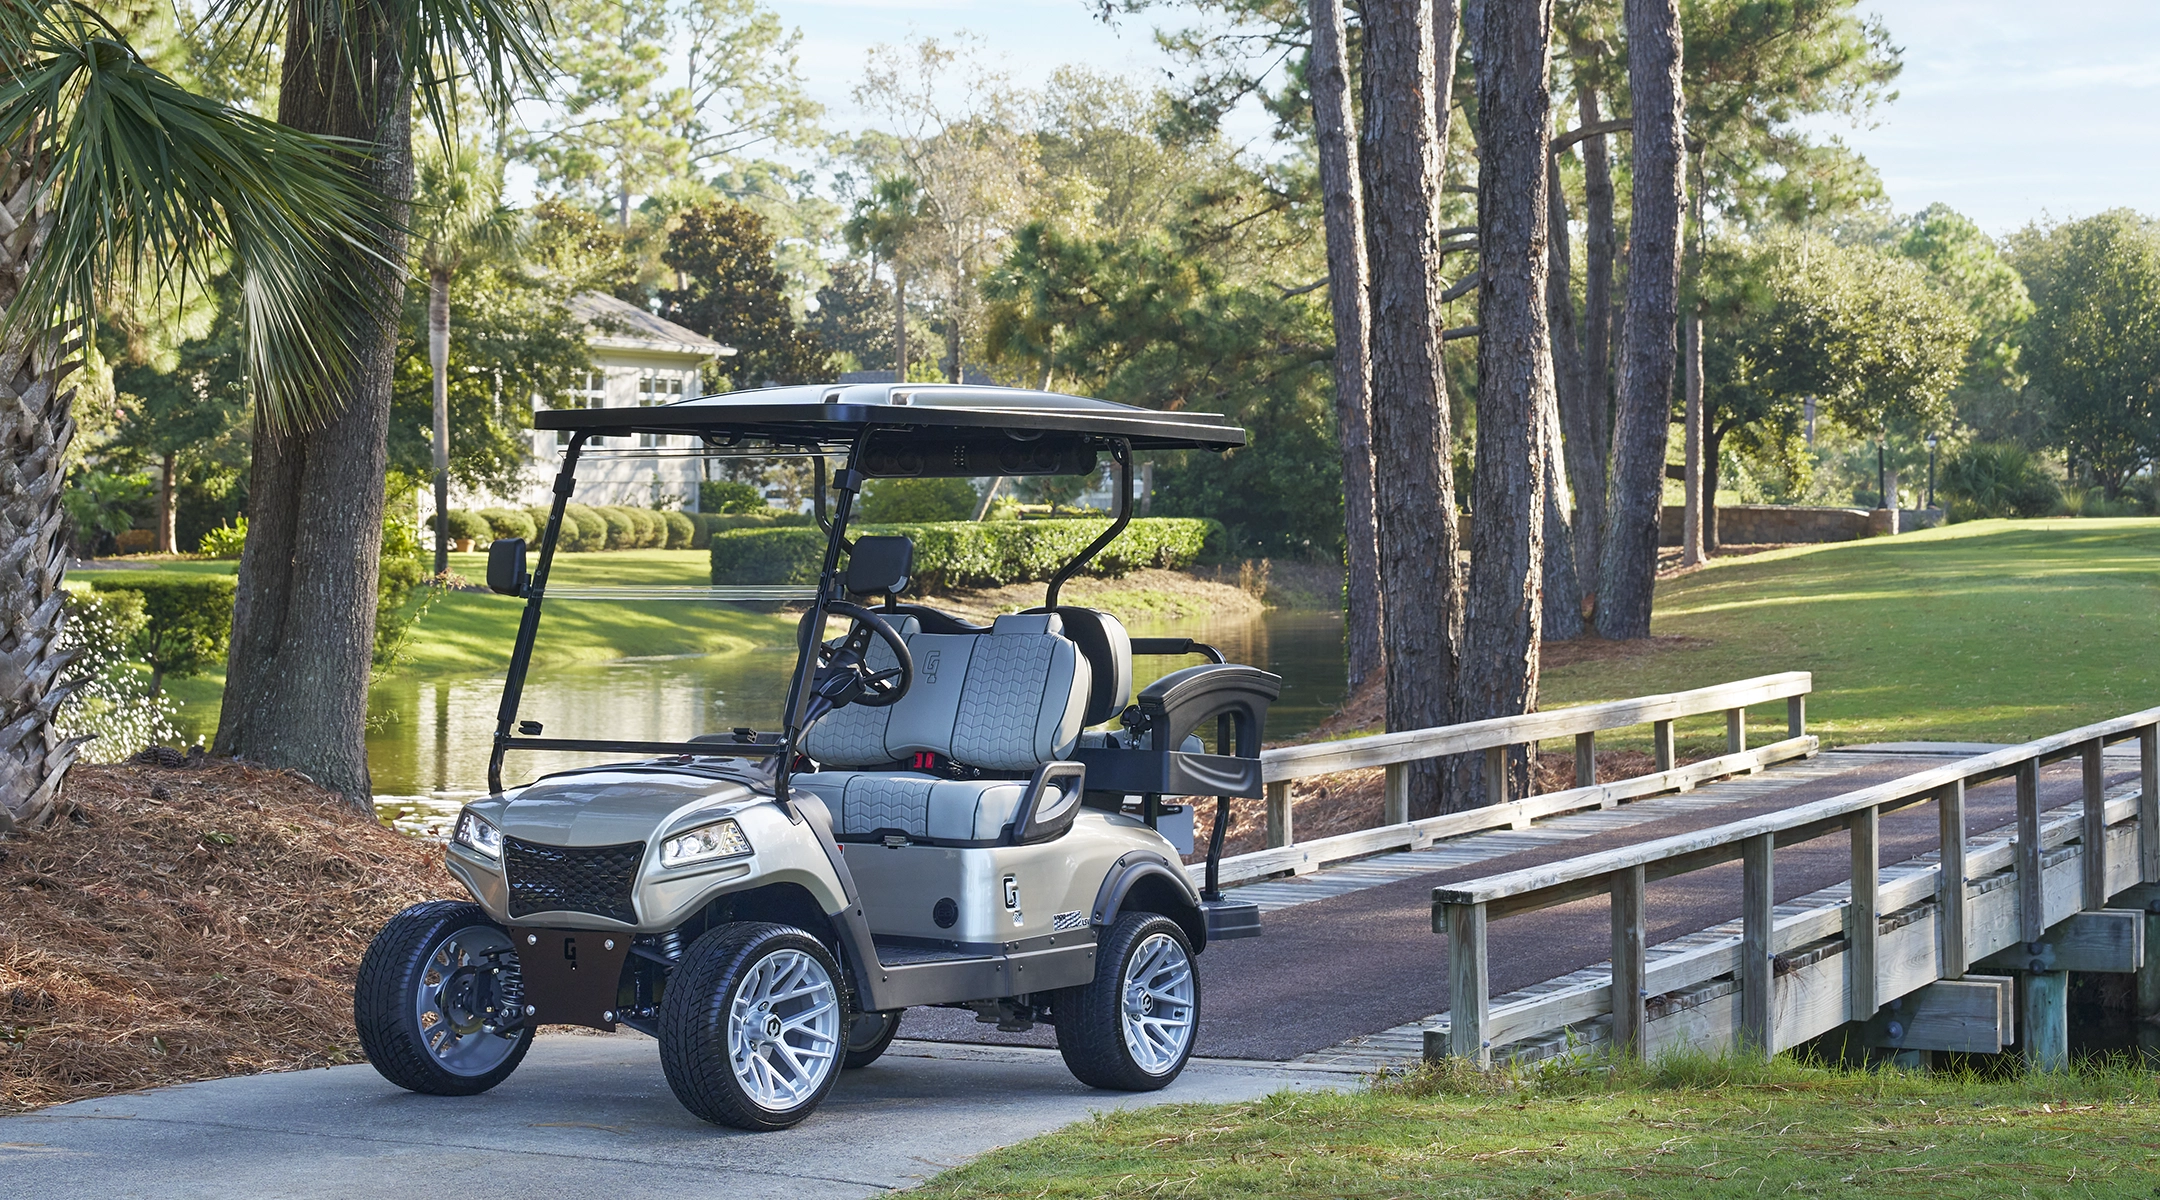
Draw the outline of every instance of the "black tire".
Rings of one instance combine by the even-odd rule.
[[[1095,982],[1059,992],[1054,1001],[1058,1047],[1071,1073],[1088,1086],[1110,1090],[1145,1091],[1161,1089],[1177,1078],[1189,1060],[1195,1043],[1200,1005],[1200,986],[1190,943],[1179,924],[1156,913],[1136,912],[1120,916],[1099,943]],[[1144,947],[1152,957],[1170,954],[1181,959],[1191,995],[1178,1014],[1160,1019],[1183,1021],[1182,1046],[1149,1062],[1138,1056],[1126,1037],[1125,988],[1127,974]],[[1167,938],[1173,949],[1166,950],[1157,939]]]
[[[406,1090],[433,1095],[472,1095],[487,1091],[511,1075],[528,1051],[534,1034],[527,1026],[508,1038],[479,1027],[512,1015],[498,1011],[500,976],[488,973],[486,963],[506,961],[513,972],[517,956],[510,949],[488,961],[470,951],[510,947],[509,934],[474,903],[438,900],[413,906],[391,919],[371,943],[361,965],[355,987],[354,1020],[365,1056],[384,1078]],[[448,1031],[441,1031],[447,1006],[457,1008]],[[433,998],[433,1022],[424,1010]],[[460,1033],[458,1024],[473,1026]]]
[[[842,1063],[843,1069],[854,1070],[869,1066],[884,1054],[896,1036],[901,1022],[902,1010],[854,1013],[848,1023],[846,1045]]]
[[[839,1076],[845,1018],[839,969],[823,945],[799,928],[769,923],[722,924],[700,937],[685,951],[668,984],[659,1014],[659,1040],[664,1073],[679,1102],[708,1122],[754,1131],[781,1130],[801,1122],[821,1103]],[[781,972],[806,971],[805,960],[822,972],[828,995],[807,994],[789,1014],[767,1009],[766,1024],[737,1031],[734,1011],[739,993],[762,987]],[[758,1039],[741,1059],[747,1072],[771,1080],[782,1066],[795,1076],[795,1083],[774,1079],[774,1088],[800,1085],[800,1091],[780,1099],[754,1094],[738,1075],[732,1033]],[[830,1005],[829,1032],[793,1024],[808,1019],[829,1025],[819,1005]],[[794,1050],[805,1050],[816,1069],[795,1072]],[[800,1036],[783,1051],[772,1048],[791,1033]]]

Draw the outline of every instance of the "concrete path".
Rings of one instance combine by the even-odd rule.
[[[1355,1087],[1356,1073],[1220,1060],[1195,1060],[1177,1083],[1162,1092],[1138,1095],[1092,1091],[1073,1080],[1054,1051],[898,1041],[880,1063],[846,1074],[817,1114],[791,1131],[756,1136],[706,1125],[683,1110],[666,1086],[653,1040],[626,1032],[610,1036],[557,1035],[540,1038],[518,1072],[491,1093],[471,1098],[423,1097],[400,1091],[364,1065],[189,1084],[0,1119],[0,1196],[61,1200],[252,1200],[287,1197],[394,1198],[461,1196],[683,1200],[712,1195],[738,1200],[863,1197],[910,1185],[993,1148],[1026,1139],[1104,1110],[1173,1102],[1236,1101],[1281,1091]]]

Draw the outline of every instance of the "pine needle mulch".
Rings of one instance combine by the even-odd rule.
[[[361,1061],[351,1016],[352,983],[370,938],[391,915],[420,900],[457,894],[436,847],[383,827],[298,775],[227,762],[191,766],[77,765],[65,785],[69,812],[50,826],[0,840],[0,1113],[187,1081]]]

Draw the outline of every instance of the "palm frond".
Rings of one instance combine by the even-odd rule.
[[[31,321],[47,328],[92,314],[101,285],[120,280],[157,289],[185,287],[224,251],[243,271],[250,375],[265,415],[276,427],[320,421],[353,364],[353,350],[382,281],[403,268],[380,257],[383,205],[350,164],[363,146],[302,133],[193,94],[142,62],[115,29],[79,4],[52,4],[0,28],[8,49],[22,51],[0,65],[0,143],[38,163],[43,192],[33,210],[45,225],[43,243],[0,323],[13,336]]]

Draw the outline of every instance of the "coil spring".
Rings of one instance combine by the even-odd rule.
[[[659,935],[657,941],[660,954],[671,962],[680,960],[682,952],[682,943],[680,929],[668,931]]]
[[[523,1021],[526,1005],[523,993],[521,968],[514,951],[502,955],[495,960],[501,972],[495,976],[496,995],[507,1025],[515,1026]]]

